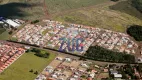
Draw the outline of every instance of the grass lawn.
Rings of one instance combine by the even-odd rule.
[[[48,31],[48,29],[47,29],[43,31],[42,34],[45,35]]]
[[[34,71],[38,71],[39,74],[50,62],[54,59],[56,55],[54,54],[50,54],[49,58],[41,58],[34,55],[34,53],[26,53],[23,55],[14,63],[0,75],[0,80],[33,80],[35,79],[37,75],[34,74],[30,72],[29,72],[32,68]]]
[[[8,32],[9,31],[6,31],[1,34],[0,35],[0,40],[8,40],[10,36]]]
[[[0,28],[0,34],[1,34],[6,30],[4,28]]]

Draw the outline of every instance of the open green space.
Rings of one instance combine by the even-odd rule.
[[[8,31],[7,30],[1,34],[0,35],[0,40],[8,40],[10,36]]]
[[[120,0],[117,2],[113,2],[109,0],[45,0],[45,4],[47,5],[44,5],[44,0],[3,0],[4,1],[8,3],[9,4],[4,4],[0,6],[0,9],[4,9],[4,11],[0,14],[10,17],[15,18],[19,18],[27,20],[31,20],[42,19],[46,17],[48,17],[53,20],[57,20],[57,21],[73,23],[86,25],[89,26],[103,28],[116,31],[122,32],[126,32],[127,27],[130,25],[134,24],[138,25],[142,25],[142,16],[140,12],[136,9],[138,7],[136,6],[132,6],[131,4],[131,0]],[[11,8],[10,6],[13,5],[14,3],[14,7]],[[7,11],[7,10],[11,10],[13,11],[5,12]],[[12,12],[14,13],[10,14],[8,13]],[[138,0],[132,0],[135,1],[140,1]],[[6,12],[7,13],[7,14],[4,13]],[[137,4],[139,3],[134,3]],[[49,15],[44,15],[47,14]],[[16,5],[15,3],[16,1]]]
[[[116,31],[121,32],[126,32],[126,30],[128,26],[133,24],[142,25],[142,13],[141,13],[135,8],[131,5],[129,0],[128,1],[126,0],[127,1],[113,2],[106,2],[99,4],[95,6],[81,8],[76,10],[66,11],[63,13],[61,13],[57,15],[53,16],[53,19],[59,21],[72,23],[81,24],[89,26],[102,28]]]
[[[0,28],[0,34],[1,34],[6,30],[4,28]]]
[[[42,34],[45,35],[48,31],[48,29],[47,29],[43,31]]]
[[[0,80],[33,80],[35,79],[37,75],[34,74],[35,71],[38,71],[39,74],[50,62],[54,59],[56,55],[52,53],[53,54],[50,54],[49,58],[43,58],[35,56],[34,53],[29,52],[31,53],[26,53],[23,55],[15,62],[7,69],[0,75]],[[33,73],[29,72],[32,68],[34,72]]]
[[[75,9],[79,8],[86,7],[98,4],[103,3],[108,1],[110,0],[46,0],[46,2],[47,8],[49,13],[56,13],[68,10]]]

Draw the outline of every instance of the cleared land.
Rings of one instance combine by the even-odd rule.
[[[7,69],[1,74],[0,79],[1,80],[33,80],[35,79],[37,75],[34,74],[35,71],[38,71],[40,73],[50,62],[54,59],[56,55],[54,54],[50,54],[49,58],[41,58],[34,55],[34,53],[26,53],[23,55],[14,63]],[[29,72],[32,68],[34,71],[33,73]]]
[[[98,77],[94,80],[101,80],[103,78],[108,78],[109,76],[109,74],[107,73],[100,73],[100,74],[96,76]]]

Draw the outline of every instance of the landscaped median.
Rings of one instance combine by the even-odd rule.
[[[36,72],[40,73],[56,56],[56,55],[52,53],[52,54],[50,53],[48,57],[48,58],[39,57],[34,54],[36,53],[29,51],[31,52],[28,52],[24,54],[16,61],[8,68],[1,74],[0,79],[1,80],[33,80],[35,79],[37,75],[34,73]],[[31,72],[29,71],[34,70]]]

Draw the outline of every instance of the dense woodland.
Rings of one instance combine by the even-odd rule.
[[[142,0],[132,0],[132,4],[135,8],[141,12],[142,12]]]
[[[127,33],[131,36],[136,40],[138,41],[142,41],[142,26],[136,25],[132,25],[134,26],[130,26],[127,30]]]
[[[85,55],[85,56],[95,60],[105,61],[118,62],[133,63],[135,63],[135,57],[132,55],[131,55],[124,53],[118,52],[114,52],[110,50],[108,50],[104,48],[97,46],[91,46],[87,51]]]

